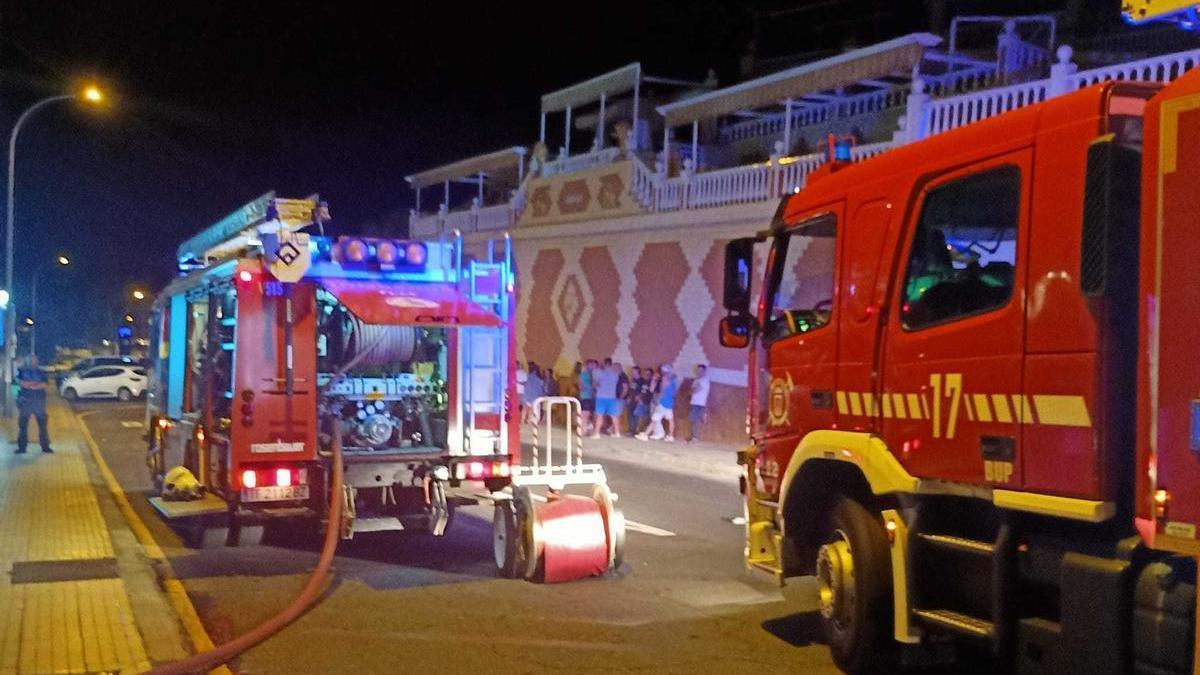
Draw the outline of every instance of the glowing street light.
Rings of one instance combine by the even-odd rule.
[[[59,255],[57,258],[57,263],[61,266],[66,266],[70,264],[70,259],[64,255]]]
[[[133,323],[134,321],[134,317],[130,314],[126,314],[124,317],[125,322],[128,323]]]
[[[33,326],[34,324],[34,319],[31,317],[26,317],[24,321],[25,325],[28,326]]]
[[[31,311],[33,315],[37,316],[38,281],[42,271],[46,268],[49,263],[42,263],[35,269],[32,280],[31,299]],[[64,267],[70,265],[70,260],[65,254],[58,254],[54,262],[59,266]],[[30,353],[36,353],[36,329],[31,329],[30,334]]]
[[[38,111],[49,105],[59,102],[80,99],[94,106],[98,106],[105,98],[103,93],[96,85],[88,85],[83,89],[72,93],[47,97],[36,102],[24,110],[18,117],[12,129],[9,140],[8,153],[5,248],[5,275],[3,287],[10,290],[13,286],[14,252],[14,215],[15,163],[16,145],[20,131],[27,120]],[[6,315],[4,330],[7,337],[3,362],[4,385],[3,390],[4,411],[7,416],[11,410],[11,400],[10,387],[14,375],[12,367],[16,346],[14,317]]]
[[[132,296],[135,301],[141,301],[145,300],[147,296],[145,292],[139,289],[135,289],[132,293]]]

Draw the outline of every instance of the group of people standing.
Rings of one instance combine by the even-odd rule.
[[[594,359],[576,363],[572,374],[559,378],[549,366],[544,372],[535,362],[529,362],[527,368],[518,363],[517,386],[522,405],[522,419],[524,423],[537,423],[539,412],[532,403],[542,396],[572,396],[580,399],[582,432],[595,438],[605,434],[612,436],[628,435],[643,440],[674,441],[676,432],[675,409],[677,395],[684,384],[668,363],[655,368],[635,366],[629,371],[609,357],[602,362]],[[690,403],[688,411],[689,431],[688,442],[699,440],[706,420],[710,385],[706,365],[697,365],[690,386]]]

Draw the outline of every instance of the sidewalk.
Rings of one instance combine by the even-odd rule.
[[[737,452],[740,448],[734,446],[703,442],[685,443],[682,439],[671,442],[647,440],[643,441],[624,436],[616,437],[603,436],[599,438],[584,437],[583,442],[583,453],[586,461],[596,461],[602,463],[606,460],[620,461],[678,474],[725,482],[736,481],[745,471],[737,463]],[[521,425],[522,446],[529,447],[534,443],[530,425]],[[565,431],[560,425],[553,429],[555,448],[561,448]]]
[[[143,672],[153,664],[187,656],[179,624],[157,583],[153,568],[118,512],[95,467],[75,416],[67,405],[51,395],[49,406],[53,455],[41,454],[34,431],[27,455],[15,455],[15,418],[0,421],[0,572],[0,675],[23,673],[56,673]]]

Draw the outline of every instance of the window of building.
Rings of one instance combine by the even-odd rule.
[[[1021,176],[1016,166],[1005,166],[964,177],[937,187],[927,193],[914,236],[903,289],[901,320],[906,329],[913,330],[997,309],[1004,306],[1012,296],[1017,250],[1017,230],[1020,210]]]
[[[836,256],[836,222],[832,216],[823,216],[778,237],[775,244],[775,256],[776,266],[772,274],[770,311],[765,331],[767,340],[775,340],[815,330],[829,323],[833,308],[834,280]]]

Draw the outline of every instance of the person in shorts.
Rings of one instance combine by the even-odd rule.
[[[659,391],[651,416],[651,424],[649,429],[638,436],[639,440],[663,440],[669,442],[674,442],[674,403],[678,382],[669,365],[665,364],[660,368],[661,376]]]
[[[606,419],[612,422],[614,430],[618,426],[617,418],[621,412],[618,406],[617,394],[619,375],[610,359],[606,359],[604,366],[594,372],[593,379],[595,390],[595,422],[592,434],[592,438],[599,438],[604,427]]]
[[[695,369],[695,375],[692,382],[689,411],[689,421],[690,425],[688,443],[699,441],[702,429],[707,419],[707,403],[711,386],[707,371],[707,366],[703,364],[698,364]]]

